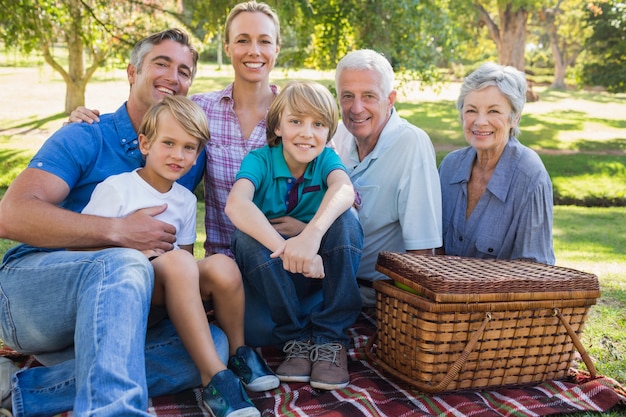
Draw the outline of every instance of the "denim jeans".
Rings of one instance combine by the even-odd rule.
[[[71,410],[77,415],[94,416],[104,415],[147,416],[148,397],[171,393],[200,385],[200,376],[168,319],[146,332],[146,327],[153,285],[153,270],[147,258],[138,251],[116,248],[93,252],[76,251],[36,252],[6,262],[0,269],[0,337],[6,344],[20,352],[35,355],[58,351],[75,352],[75,357],[49,367],[37,367],[18,371],[13,378],[13,412],[15,416],[45,416]],[[219,328],[213,335],[222,358],[227,359],[227,341]]]
[[[293,274],[285,270],[280,258],[270,259],[271,251],[249,236],[238,230],[234,232],[231,249],[242,272],[245,285],[252,288],[267,301],[271,318],[275,325],[273,332],[274,340],[281,344],[290,340],[311,341],[316,344],[339,342],[347,346],[350,340],[346,332],[358,317],[361,307],[360,293],[356,280],[356,275],[360,260],[363,241],[363,234],[360,222],[352,210],[348,210],[337,219],[322,238],[319,253],[324,262],[325,277],[321,281],[323,301],[312,310],[303,307],[302,295],[298,290],[294,280],[310,279],[298,274]]]
[[[245,344],[252,347],[275,346],[282,348],[283,343],[275,338],[273,332],[276,325],[271,317],[268,300],[254,288],[250,286],[246,280],[244,280],[245,300]],[[298,276],[294,274],[292,277],[297,295],[303,314],[308,315],[315,311],[320,309],[323,301],[322,292],[322,280],[306,278],[302,275]]]

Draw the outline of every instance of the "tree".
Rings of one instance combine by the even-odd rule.
[[[341,57],[351,50],[361,48],[369,48],[381,52],[390,60],[397,71],[410,74],[426,82],[433,82],[439,78],[438,64],[445,63],[454,57],[459,35],[457,28],[449,15],[449,0],[433,0],[426,2],[418,0],[390,0],[383,2],[376,0],[297,0],[293,1],[267,0],[276,10],[281,20],[281,36],[283,40],[279,62],[283,66],[304,66],[320,69],[333,69]],[[238,1],[224,0],[208,3],[201,0],[183,0],[185,23],[194,28],[201,28],[203,37],[213,37],[220,32],[228,11]]]
[[[487,27],[490,37],[496,45],[499,64],[512,66],[525,73],[525,59],[527,24],[529,14],[538,8],[537,0],[497,0],[493,1],[483,0],[475,0],[473,3],[477,11],[479,22]],[[528,83],[527,101],[538,101],[538,96],[532,89],[532,84]],[[496,8],[498,17],[492,17],[489,10]]]
[[[304,16],[300,21],[309,32],[307,49],[309,53],[307,62],[314,67],[322,69],[333,69],[344,54],[353,49],[368,48],[383,53],[391,62],[396,71],[408,74],[425,82],[434,82],[440,78],[438,64],[445,63],[453,58],[460,34],[449,13],[449,2],[445,0],[434,0],[426,2],[418,0],[390,0],[383,2],[376,0],[310,0],[294,2],[291,11],[291,16]],[[303,30],[297,32],[302,36]]]
[[[19,1],[3,0],[0,4],[3,13],[0,19],[0,37],[6,45],[25,52],[40,51],[46,63],[61,75],[66,84],[65,113],[69,114],[73,109],[84,104],[85,89],[89,80],[98,68],[103,65],[110,56],[126,51],[139,39],[149,33],[152,26],[152,17],[159,9],[154,5],[159,3],[113,0],[23,0]],[[62,60],[54,53],[55,44],[66,47],[67,66],[62,65]]]
[[[593,31],[586,44],[585,62],[582,68],[581,81],[585,84],[604,86],[609,92],[616,93],[626,92],[626,72],[623,67],[626,60],[626,3],[616,0],[607,0],[603,1],[590,2],[585,22]]]
[[[439,68],[446,65],[455,58],[458,45],[463,34],[459,25],[455,24],[450,12],[451,3],[447,1],[434,1],[406,0],[382,2],[373,0],[357,3],[357,11],[353,25],[355,29],[355,47],[369,47],[383,52],[390,57],[394,69],[415,75],[423,82],[434,82],[440,78]],[[363,4],[359,9],[358,4]]]
[[[551,8],[544,4],[539,11],[538,17],[547,34],[552,54],[554,66],[554,79],[550,88],[563,90],[566,88],[565,79],[567,68],[574,66],[577,59],[580,54],[584,49],[585,40],[590,34],[590,29],[580,24],[584,19],[586,0],[570,0],[566,2],[562,0],[558,0]]]
[[[221,69],[223,62],[223,38],[224,24],[227,16],[231,8],[236,5],[239,1],[227,0],[214,0],[210,1],[198,0],[182,0],[182,10],[178,18],[192,31],[194,35],[204,43],[210,43],[215,39],[217,49],[218,65]]]
[[[531,5],[527,2],[502,1],[497,0],[497,12],[498,18],[493,18],[487,9],[485,2],[475,1],[474,4],[478,12],[479,21],[487,27],[491,39],[495,42],[498,54],[499,64],[512,66],[524,72],[525,67],[526,26]]]

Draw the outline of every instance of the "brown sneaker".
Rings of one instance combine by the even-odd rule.
[[[310,385],[314,388],[326,390],[332,390],[345,388],[349,383],[349,377],[346,347],[339,343],[326,343],[328,344],[314,345],[311,351],[312,370],[311,372]]]
[[[311,368],[310,351],[311,347],[310,343],[295,340],[291,340],[284,345],[283,350],[287,355],[286,358],[278,368],[275,373],[278,378],[284,382],[307,382],[310,380],[311,372]]]

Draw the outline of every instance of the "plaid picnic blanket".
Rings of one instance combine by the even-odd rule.
[[[626,391],[617,381],[606,377],[591,379],[585,372],[572,370],[570,379],[566,381],[548,381],[537,385],[493,390],[453,392],[434,395],[421,393],[373,367],[366,359],[364,351],[367,340],[375,330],[375,319],[370,315],[364,313],[350,330],[354,345],[349,352],[350,384],[344,389],[332,391],[315,390],[305,383],[284,383],[277,389],[262,393],[249,393],[252,400],[264,417],[275,416],[315,416],[338,417],[369,416],[373,417],[464,416],[482,417],[505,416],[541,416],[586,411],[604,412],[616,407],[626,409]],[[202,403],[202,394],[200,388],[150,399],[149,414],[160,417],[198,417],[211,415]],[[268,347],[260,350],[270,366],[275,369],[282,361],[282,353],[276,348]],[[73,413],[67,412],[58,417],[70,417]]]

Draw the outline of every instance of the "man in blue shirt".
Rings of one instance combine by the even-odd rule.
[[[184,32],[174,29],[148,36],[136,45],[127,69],[130,91],[128,101],[112,114],[102,116],[97,124],[74,123],[64,127],[48,139],[26,169],[14,180],[0,203],[0,237],[25,242],[7,252],[0,269],[0,337],[7,345],[24,354],[33,354],[47,366],[21,370],[13,378],[13,412],[21,416],[52,415],[73,409],[75,415],[148,415],[148,396],[169,393],[200,385],[200,376],[168,320],[145,333],[154,280],[150,261],[139,251],[151,249],[161,251],[171,250],[175,239],[174,227],[152,217],[165,210],[166,205],[140,210],[124,218],[107,218],[80,214],[96,185],[107,177],[143,166],[143,159],[138,147],[136,130],[149,107],[166,95],[186,95],[194,77],[198,55]],[[218,350],[226,360],[226,341],[222,331],[214,330],[213,336]],[[96,252],[86,249],[107,248]]]

